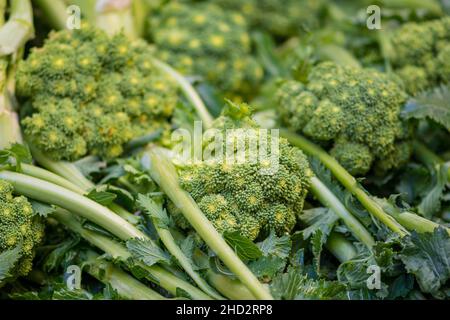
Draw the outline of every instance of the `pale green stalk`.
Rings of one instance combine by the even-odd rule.
[[[66,28],[67,18],[68,20],[68,14],[66,10],[68,6],[62,1],[58,0],[32,0],[34,5],[40,8],[44,14],[46,20],[45,22],[54,28],[58,30]]]
[[[438,164],[439,165],[441,165],[445,163],[445,161],[437,155],[425,145],[417,140],[416,139],[413,143],[414,150],[414,154],[418,160],[427,165],[433,167]],[[448,181],[450,181],[450,168],[449,166],[448,173]]]
[[[311,177],[311,190],[317,199],[324,205],[332,210],[344,223],[350,230],[355,237],[369,248],[372,248],[375,243],[375,241],[371,235],[367,230],[346,208],[340,201],[320,180],[315,177]]]
[[[107,285],[109,284],[118,294],[122,298],[133,300],[166,300],[166,298],[153,290],[111,263],[102,259],[99,255],[92,251],[83,252],[85,259],[81,262],[83,266],[83,271],[85,271],[98,280]]]
[[[184,254],[176,242],[170,230],[167,225],[162,225],[162,222],[155,218],[152,219],[153,224],[161,240],[166,248],[175,258],[181,266],[186,272],[203,291],[208,294],[213,298],[221,300],[224,299],[214,289],[210,287],[208,283],[195,271],[192,265],[192,261]],[[162,207],[153,201],[149,201],[146,206],[145,210],[149,212],[152,217],[159,216],[161,211],[162,211]]]
[[[352,259],[357,253],[355,248],[352,243],[347,240],[344,236],[336,232],[332,231],[328,237],[327,241],[325,245],[326,247],[341,263]]]
[[[213,284],[220,292],[222,294],[228,298],[232,300],[257,300],[255,296],[251,293],[247,287],[242,284],[242,282],[236,279],[231,279],[230,277],[216,273],[209,269],[206,275],[209,282]]]
[[[280,134],[286,138],[292,144],[298,147],[310,155],[318,158],[332,173],[338,181],[357,198],[370,214],[376,218],[394,232],[402,236],[409,234],[400,224],[383,210],[379,204],[374,201],[371,197],[360,185],[355,178],[351,175],[332,157],[326,152],[318,146],[309,141],[305,138],[297,134],[281,128]]]
[[[145,239],[147,238],[141,231],[109,209],[73,191],[64,188],[55,184],[19,173],[8,171],[0,171],[0,178],[9,182],[13,185],[17,193],[39,201],[52,204],[77,214],[95,223],[104,228],[116,236],[123,240],[127,240],[136,238]]]
[[[170,160],[166,158],[163,149],[156,147],[150,147],[146,152],[143,159],[143,164],[150,174],[153,179],[171,200],[181,211],[185,217],[200,236],[205,242],[217,255],[224,263],[257,298],[269,300],[273,299],[269,292],[260,282],[230,247],[208,219],[204,215],[190,195],[179,186],[176,170]]]
[[[131,255],[123,245],[107,237],[93,231],[85,229],[77,219],[71,214],[63,210],[58,210],[51,215],[68,228],[79,235],[94,246],[100,249],[104,252],[110,255],[113,259],[121,261],[126,264]],[[206,300],[211,299],[210,297],[197,288],[186,282],[176,277],[172,274],[164,269],[156,265],[148,266],[138,262],[135,263],[149,274],[146,278],[165,289],[174,296],[178,295],[178,288],[183,290],[189,294],[193,299],[200,300]]]

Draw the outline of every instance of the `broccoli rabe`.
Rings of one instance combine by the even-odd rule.
[[[250,54],[251,42],[244,16],[237,13],[226,12],[220,7],[206,3],[196,3],[189,5],[174,1],[164,6],[161,10],[150,17],[149,36],[161,51],[159,51],[160,58],[167,62],[184,74],[204,77],[209,82],[230,97],[246,97],[252,94],[263,78],[263,70]]]
[[[302,211],[304,201],[309,188],[311,172],[306,158],[300,149],[291,147],[284,138],[279,139],[279,166],[271,169],[272,162],[263,160],[253,163],[247,159],[241,163],[230,163],[226,161],[204,161],[200,164],[188,164],[182,165],[179,171],[181,187],[190,193],[205,215],[221,233],[238,231],[241,235],[253,240],[259,235],[261,231],[273,229],[280,235],[291,231],[296,223],[296,215]],[[218,130],[219,134],[229,134],[229,129],[250,129],[236,134],[249,135],[244,138],[248,148],[251,134],[256,134],[259,149],[263,140],[262,136],[267,134],[267,147],[272,155],[271,144],[272,136],[266,131],[259,130],[255,123],[249,117],[249,109],[247,105],[233,105],[226,106],[223,115],[215,120],[213,127]],[[188,226],[179,215],[177,210],[171,210],[182,228]],[[247,154],[250,149],[246,149]]]
[[[169,126],[167,121],[171,116],[177,102],[177,91],[171,80],[152,64],[152,53],[147,45],[140,41],[132,42],[123,35],[116,35],[110,39],[104,32],[84,26],[80,30],[53,32],[42,48],[32,50],[26,61],[20,64],[17,73],[17,94],[21,99],[30,103],[30,111],[22,121],[24,131],[28,139],[39,149],[54,159],[75,160],[87,154],[95,154],[105,157],[115,157],[122,153],[124,144],[134,138]]]
[[[286,37],[298,35],[301,31],[308,31],[319,26],[321,13],[324,8],[324,2],[315,0],[284,0],[281,5],[280,0],[213,0],[218,4],[225,8],[241,12],[249,21],[250,25],[256,29],[264,30],[278,37]]]
[[[390,58],[392,64],[397,74],[401,77],[405,84],[408,93],[414,95],[420,92],[434,87],[441,83],[450,83],[450,17],[446,17],[441,19],[427,22],[417,23],[409,23],[405,24],[394,32],[391,36],[391,40],[392,46],[395,50]]]
[[[25,276],[31,271],[35,248],[39,244],[43,237],[44,233],[44,223],[34,212],[30,203],[24,196],[13,196],[13,186],[7,182],[0,179],[0,253],[7,250],[10,250],[19,246],[20,248],[20,258],[12,270],[9,271],[11,277]]]
[[[348,170],[355,175],[364,175],[373,167],[378,173],[384,173],[391,169],[399,167],[407,161],[411,152],[408,125],[400,120],[399,116],[400,110],[406,98],[406,94],[394,78],[373,70],[339,66],[330,62],[324,62],[314,67],[310,73],[306,84],[295,81],[285,81],[279,89],[278,96],[282,121],[289,127],[300,132],[317,141],[322,142],[331,148],[331,154]]]

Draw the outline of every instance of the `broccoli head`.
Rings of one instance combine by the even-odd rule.
[[[317,0],[284,0],[281,4],[279,0],[215,0],[216,3],[225,8],[240,12],[248,19],[251,26],[256,29],[264,30],[276,36],[285,38],[286,37],[298,35],[303,30],[310,30],[316,28],[320,25],[320,17],[324,7],[324,2]]]
[[[420,92],[434,87],[441,83],[450,83],[450,17],[446,17],[441,19],[426,22],[412,23],[406,23],[392,34],[392,44],[395,49],[391,62],[397,73],[404,82],[408,93],[414,95]]]
[[[398,83],[399,80],[374,70],[339,66],[330,62],[324,62],[314,67],[308,76],[307,84],[294,81],[286,81],[281,84],[278,93],[281,120],[289,127],[294,130],[299,131],[316,141],[331,148],[331,154],[351,173],[355,175],[363,175],[373,168],[379,173],[384,173],[405,163],[409,158],[411,151],[408,125],[402,121],[399,116],[401,108],[406,99],[406,94]]]
[[[12,277],[26,276],[31,271],[32,267],[32,261],[34,257],[34,249],[39,244],[43,237],[44,231],[44,225],[42,220],[34,213],[31,205],[24,196],[14,197],[12,193],[13,189],[12,185],[0,179],[0,252],[13,249],[20,245],[20,258],[13,269],[10,273]]]
[[[306,157],[300,150],[289,145],[285,139],[279,138],[278,146],[272,143],[272,139],[277,139],[267,131],[260,129],[249,117],[249,108],[246,104],[238,105],[229,104],[215,122],[214,127],[216,134],[213,139],[220,135],[224,136],[223,148],[228,154],[230,149],[236,161],[229,161],[227,157],[222,161],[203,159],[202,163],[194,163],[182,164],[179,169],[180,184],[195,200],[205,215],[221,233],[236,231],[249,239],[254,240],[263,230],[275,230],[279,235],[292,230],[296,222],[296,215],[302,211],[304,202],[309,186],[311,173]],[[277,155],[277,166],[265,157],[253,162],[249,156],[251,149],[250,136],[256,137],[257,150],[262,150],[263,144],[267,147],[269,156]],[[239,151],[233,143],[225,142],[230,136],[234,138],[242,138],[245,143],[244,148]],[[183,222],[177,210],[170,210],[173,205],[168,207],[178,225],[185,228],[189,225]],[[205,131],[204,141],[206,150],[210,141]],[[239,154],[246,156],[240,158]]]
[[[175,84],[152,64],[152,53],[144,42],[132,42],[123,35],[117,35],[111,38],[103,32],[93,28],[83,26],[80,30],[53,32],[42,48],[33,49],[27,59],[20,64],[17,73],[17,93],[21,99],[28,102],[31,108],[22,121],[25,134],[36,147],[56,160],[75,160],[87,154],[94,154],[104,157],[115,157],[122,153],[124,144],[134,138],[153,131],[171,128],[168,123],[177,102],[177,90]]]
[[[263,74],[263,69],[250,54],[251,43],[245,19],[241,14],[223,11],[220,7],[207,3],[184,4],[176,1],[163,6],[160,11],[154,14],[150,21],[149,36],[159,49],[160,58],[166,61],[184,74],[201,76],[229,97],[238,98],[249,96],[262,80]]]

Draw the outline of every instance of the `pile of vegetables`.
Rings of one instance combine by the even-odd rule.
[[[368,1],[288,1],[178,0],[154,1],[0,0],[0,299],[135,300],[193,299],[274,300],[375,300],[450,299],[450,16],[444,1],[375,1],[383,10],[381,30],[368,30],[364,21]],[[65,8],[78,5],[82,19],[75,24]]]

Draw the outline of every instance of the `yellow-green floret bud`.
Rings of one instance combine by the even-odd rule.
[[[27,137],[35,146],[55,160],[75,160],[89,154],[94,154],[107,158],[119,156],[123,150],[123,145],[132,139],[160,129],[166,130],[177,101],[177,90],[175,84],[152,63],[152,49],[142,41],[131,41],[121,34],[110,37],[101,31],[84,25],[80,30],[68,30],[52,33],[42,48],[34,48],[26,60],[19,64],[17,75],[17,93],[20,99],[31,106],[22,121],[23,128]]]
[[[415,95],[422,91],[435,87],[441,83],[446,84],[450,82],[450,17],[445,17],[440,19],[423,22],[413,22],[404,24],[391,35],[393,48],[395,48],[395,52],[391,58],[391,62],[395,70],[402,79],[409,94]]]
[[[302,133],[330,149],[333,156],[351,173],[355,175],[363,175],[373,168],[377,168],[378,174],[401,166],[407,161],[411,153],[407,126],[400,118],[400,111],[406,99],[407,95],[398,83],[398,79],[374,70],[340,66],[330,62],[323,62],[314,67],[308,76],[307,83],[303,84],[295,81],[287,81],[281,84],[278,92],[280,117],[284,124],[294,130]]]
[[[280,235],[291,231],[295,224],[297,214],[301,212],[309,187],[311,173],[306,157],[300,150],[289,145],[287,141],[274,135],[269,131],[261,129],[250,119],[251,111],[248,105],[243,104],[239,105],[229,103],[223,110],[222,116],[215,120],[213,127],[217,131],[213,139],[222,136],[220,144],[224,153],[223,158],[215,154],[215,161],[204,161],[197,163],[190,162],[179,164],[180,185],[191,195],[205,215],[213,224],[219,232],[238,231],[242,236],[255,240],[262,231],[274,230]],[[233,144],[226,144],[229,136],[244,140],[243,149],[238,147],[239,143]],[[252,159],[250,155],[257,153],[267,147],[267,157]],[[205,133],[203,144],[205,150],[211,141],[209,136]],[[179,225],[184,228],[184,221],[180,221]]]
[[[160,58],[173,66],[182,73],[186,75],[202,77],[230,98],[239,98],[251,96],[260,83],[263,77],[263,69],[250,54],[251,47],[250,38],[244,16],[239,13],[229,12],[213,4],[207,3],[197,3],[187,4],[174,1],[165,5],[150,17],[149,38],[158,46]]]
[[[31,271],[35,248],[43,238],[44,232],[44,225],[42,220],[34,213],[31,205],[25,197],[21,196],[17,197],[13,196],[13,186],[6,181],[0,180],[0,253],[20,246],[20,257],[13,269],[9,272],[12,278],[26,275]]]

